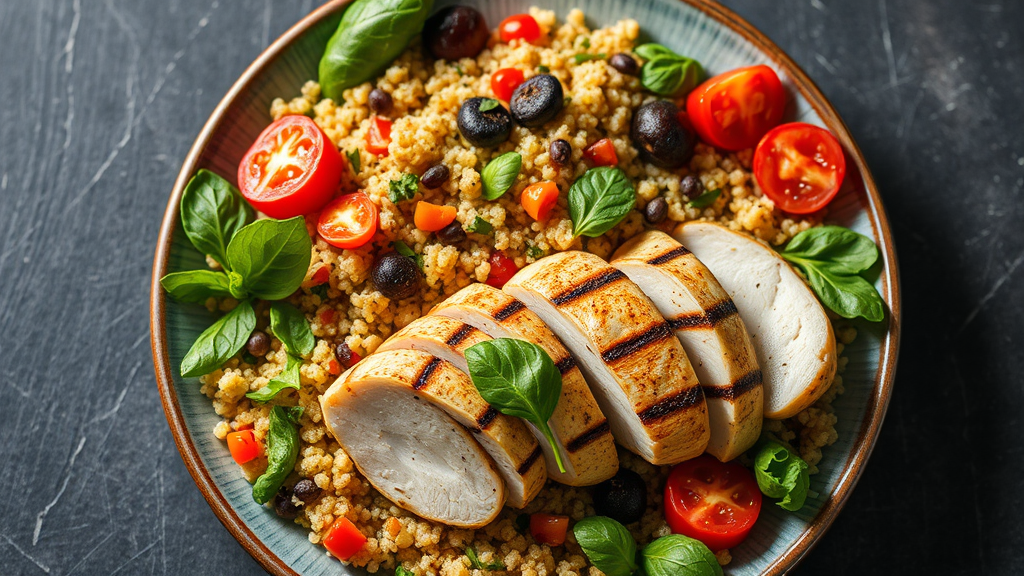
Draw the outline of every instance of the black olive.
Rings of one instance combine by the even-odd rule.
[[[480,147],[494,147],[508,140],[512,127],[512,120],[507,110],[499,104],[485,111],[480,111],[480,107],[483,102],[491,99],[480,97],[474,97],[464,102],[459,111],[457,121],[460,132],[465,139],[475,146]]]
[[[610,65],[621,73],[628,75],[635,75],[639,72],[639,67],[635,59],[629,55],[624,53],[616,53],[609,60]]]
[[[420,178],[420,183],[429,189],[435,189],[440,187],[449,179],[450,171],[446,165],[442,164],[437,164],[428,169]]]
[[[510,101],[510,108],[512,116],[516,122],[525,127],[538,127],[553,119],[561,110],[564,104],[564,94],[561,84],[556,77],[547,74],[542,74],[533,77],[519,85],[514,91]]]
[[[473,7],[456,5],[443,8],[426,20],[423,31],[423,38],[426,49],[436,58],[450,60],[476,57],[486,45],[489,38],[489,30],[483,15]]]
[[[261,331],[254,331],[249,338],[246,344],[246,351],[253,356],[257,358],[264,356],[270,351],[271,342],[269,336],[265,333]]]
[[[294,504],[292,500],[292,492],[287,487],[282,486],[274,498],[274,508],[278,516],[289,519],[293,519],[297,517],[299,513],[299,507]]]
[[[635,113],[631,125],[631,140],[644,160],[664,168],[679,168],[688,162],[692,156],[696,142],[696,135],[692,129],[683,125],[678,116],[679,110],[671,101],[659,100],[642,105]]]
[[[443,243],[451,245],[458,244],[466,240],[467,235],[461,224],[457,219],[440,230],[436,232],[437,238]]]
[[[549,156],[553,164],[560,166],[568,164],[571,159],[572,147],[570,143],[563,139],[558,139],[551,143],[549,150]]]
[[[413,260],[396,252],[390,252],[379,257],[375,262],[371,270],[371,279],[376,289],[389,299],[400,299],[409,297],[416,293],[419,287],[421,276],[421,272]]]
[[[661,222],[666,218],[668,210],[668,206],[667,202],[664,198],[659,196],[650,201],[645,208],[644,213],[646,221],[651,224],[657,224]]]
[[[593,497],[596,514],[610,517],[624,524],[628,524],[638,521],[646,510],[647,500],[647,487],[641,476],[635,472],[621,467],[614,477],[597,485],[593,489]]]
[[[386,114],[390,112],[393,105],[393,101],[391,95],[382,89],[374,88],[370,93],[368,97],[368,102],[369,106],[374,113],[381,114]]]
[[[335,355],[338,362],[347,368],[352,366],[353,352],[346,343],[343,341],[335,346]]]
[[[680,185],[680,193],[687,199],[693,199],[700,195],[703,187],[699,179],[692,175],[688,175],[682,179]]]
[[[298,481],[293,488],[294,496],[307,505],[319,497],[322,491],[312,480],[304,478]]]

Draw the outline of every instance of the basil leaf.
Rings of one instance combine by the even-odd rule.
[[[855,318],[860,316],[871,322],[881,322],[884,318],[884,303],[874,287],[863,278],[857,275],[850,275],[835,271],[830,265],[811,266],[806,263],[797,263],[805,272],[811,287],[821,300],[823,304],[844,318]]]
[[[183,359],[180,368],[182,377],[195,377],[210,373],[219,367],[244,347],[256,325],[256,315],[250,302],[242,301],[232,310],[219,319],[199,336]]]
[[[418,191],[418,186],[419,178],[414,174],[406,173],[398,180],[393,180],[389,181],[388,199],[394,204],[404,200],[412,199]]]
[[[490,98],[485,98],[480,104],[478,108],[480,112],[485,112],[491,110],[500,106],[500,102],[496,99]]]
[[[282,389],[289,388],[298,390],[301,386],[300,370],[302,363],[302,359],[288,354],[285,368],[279,374],[269,381],[267,385],[254,392],[247,393],[246,397],[257,402],[264,403],[269,401],[275,397]]]
[[[636,561],[636,542],[628,530],[620,523],[610,518],[602,516],[596,516],[582,519],[574,525],[573,531],[580,546],[592,564],[608,576],[631,576],[638,568]]]
[[[284,345],[288,353],[296,356],[307,357],[312,353],[315,345],[315,339],[305,315],[293,305],[282,301],[271,302],[270,317],[270,326],[273,333]]]
[[[634,53],[645,60],[652,60],[659,57],[667,57],[672,58],[679,57],[672,50],[662,45],[654,43],[646,43],[635,48]]]
[[[721,189],[714,189],[716,190],[706,191],[697,197],[687,203],[688,206],[699,209],[704,208],[714,203],[718,199],[721,194]]]
[[[636,48],[635,53],[647,60],[641,69],[640,76],[641,84],[653,93],[664,96],[679,97],[686,95],[707,78],[702,66],[697,61],[677,54],[665,47],[657,44],[645,44]]]
[[[294,468],[299,451],[300,437],[296,425],[303,409],[298,407],[287,408],[280,406],[273,406],[269,416],[269,427],[266,439],[266,450],[268,458],[267,470],[257,479],[252,488],[253,500],[260,504],[264,504],[270,501],[278,491]]]
[[[550,72],[550,68],[547,66],[543,65],[539,65],[537,68],[538,72],[545,74]]]
[[[573,237],[581,236],[596,237],[603,234],[615,226],[634,208],[636,201],[634,188],[626,176],[620,169],[613,167],[591,168],[573,183],[568,194],[570,217],[573,223]]]
[[[644,572],[645,576],[723,576],[723,571],[715,556],[706,545],[695,539],[679,534],[673,534],[659,538],[643,549],[641,553]]]
[[[515,152],[508,152],[497,157],[487,164],[481,172],[481,177],[483,188],[483,196],[488,200],[495,200],[503,195],[514,183],[520,171],[522,163],[522,158],[520,154]]]
[[[536,260],[544,256],[544,250],[537,246],[532,244],[527,247],[526,252],[527,256]]]
[[[342,102],[342,94],[344,90],[375,78],[394,60],[399,56],[413,38],[420,33],[433,4],[433,0],[356,0],[345,12],[337,29],[330,39],[319,64],[319,81],[324,95],[338,102]]]
[[[489,562],[491,563],[485,563],[480,560],[474,548],[471,546],[466,548],[465,553],[470,562],[472,568],[480,570],[496,570],[503,571],[507,569],[503,562],[499,561]]]
[[[242,198],[238,191],[225,179],[202,168],[188,183],[183,193],[180,206],[183,229],[194,246],[202,253],[210,256],[227,269],[228,265],[226,254],[227,246],[234,235],[255,218],[253,210]]]
[[[395,576],[416,576],[415,573],[407,569],[402,566],[397,566],[395,572]]]
[[[229,284],[229,290],[232,296],[239,300],[248,299],[248,293],[244,286],[244,280],[241,275],[233,271],[227,273]]]
[[[413,260],[421,270],[423,268],[424,264],[422,256],[413,251],[407,244],[402,241],[395,241],[391,243],[392,248],[397,252],[402,255]]]
[[[476,344],[467,349],[465,354],[471,378],[482,398],[498,411],[508,415],[523,418],[534,424],[546,437],[555,455],[560,471],[565,472],[559,448],[550,429],[548,422],[560,398],[562,386],[561,374],[548,354],[538,345],[521,340],[506,338],[498,338]]]
[[[477,215],[467,228],[468,232],[487,235],[493,232],[493,226],[486,220]]]
[[[822,226],[809,229],[799,233],[788,244],[782,254],[787,259],[806,261],[810,260],[829,263],[834,272],[847,274],[857,274],[870,268],[874,265],[879,256],[878,249],[872,240],[847,228],[836,226]]]
[[[791,511],[797,511],[804,505],[809,487],[808,464],[778,442],[768,440],[761,444],[754,459],[755,478],[763,494],[772,498],[782,498],[777,504],[784,509]]]
[[[591,43],[589,37],[583,37],[582,41],[581,42],[581,46],[586,49],[588,49],[591,47]]]
[[[602,60],[606,58],[606,54],[604,53],[593,54],[585,53],[581,53],[573,56],[574,60],[576,64],[580,64],[587,61],[594,60]]]
[[[309,292],[316,295],[320,297],[321,302],[326,302],[328,298],[329,283],[323,283],[309,288]]]
[[[168,274],[160,280],[162,286],[172,298],[182,302],[193,303],[202,303],[211,297],[219,298],[231,295],[227,273],[207,270],[194,270]]]
[[[354,149],[346,153],[346,155],[352,168],[354,173],[357,174],[361,171],[361,157],[360,153],[358,149]]]
[[[298,216],[288,220],[261,219],[245,227],[237,233],[228,246],[227,252],[230,269],[241,277],[243,286],[251,295],[267,300],[277,300],[285,298],[299,289],[309,266],[311,258],[312,240],[307,232],[304,217]]]

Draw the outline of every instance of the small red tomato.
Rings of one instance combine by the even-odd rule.
[[[503,287],[506,282],[513,277],[519,269],[513,260],[500,251],[495,251],[490,256],[489,261],[491,268],[486,283],[491,286],[497,288]]]
[[[504,101],[509,101],[514,91],[524,80],[524,75],[521,70],[514,68],[503,68],[493,73],[491,77],[491,88],[496,97]]]
[[[322,324],[332,324],[334,321],[336,316],[336,312],[334,308],[325,308],[319,315],[319,319]]]
[[[829,131],[809,124],[795,122],[781,125],[767,133],[756,148],[753,161],[754,175],[763,192],[782,210],[796,214],[808,214],[824,208],[837,194],[845,176],[846,165],[842,148],[838,141]]]
[[[746,538],[758,517],[761,506],[761,493],[752,472],[737,463],[722,463],[707,454],[682,463],[673,468],[667,481],[664,493],[665,518],[673,532],[682,534],[701,541],[714,552],[736,546]]]
[[[370,120],[370,125],[368,130],[365,135],[366,145],[366,150],[376,155],[384,157],[388,156],[388,147],[391,141],[391,132],[392,122],[378,116],[373,116]]]
[[[328,282],[330,277],[330,271],[329,266],[324,265],[318,268],[311,277],[310,282],[310,286],[316,286],[324,284]]]
[[[738,69],[710,78],[687,95],[686,110],[690,122],[702,140],[722,149],[736,151],[752,147],[758,143],[762,136],[781,121],[786,103],[785,93],[778,75],[769,66],[758,65]]]
[[[334,522],[323,540],[324,547],[333,555],[340,560],[347,561],[361,549],[367,540],[354,524],[345,517],[341,517]]]
[[[341,156],[329,138],[310,118],[300,115],[288,115],[274,122],[263,131],[243,157],[238,169],[238,184],[243,197],[255,208],[274,218],[283,219],[315,212],[330,200],[338,188],[344,166]]]
[[[591,161],[596,166],[617,166],[618,160],[614,145],[609,138],[603,138],[586,147],[583,152],[584,157]]]
[[[541,222],[546,221],[552,209],[557,202],[559,194],[558,186],[553,182],[549,181],[543,181],[529,185],[523,192],[520,198],[521,204],[526,212],[535,220]]]
[[[246,429],[229,433],[226,438],[229,451],[232,457],[239,465],[244,464],[258,457],[260,453],[260,443],[256,438],[254,432],[250,429]]]
[[[335,200],[322,210],[319,217],[317,227],[318,233],[330,244],[341,249],[353,249],[361,247],[370,241],[377,229],[378,221],[378,211],[376,206],[365,193],[359,192],[345,195]]]
[[[499,34],[502,41],[508,43],[514,40],[519,39],[529,43],[533,42],[540,38],[541,34],[541,30],[539,25],[533,17],[527,14],[519,14],[508,17],[499,24]]]
[[[568,516],[554,515],[535,513],[530,516],[530,530],[533,537],[538,543],[550,546],[559,546],[563,544],[565,540],[569,520]]]
[[[328,362],[328,372],[332,375],[338,376],[341,372],[341,365],[336,359],[332,358]]]

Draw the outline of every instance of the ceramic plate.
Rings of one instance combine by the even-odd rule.
[[[788,118],[827,127],[841,140],[848,158],[848,175],[842,191],[830,207],[830,220],[873,238],[880,248],[883,264],[876,286],[889,307],[887,322],[876,326],[861,324],[856,342],[845,350],[850,362],[844,375],[846,392],[834,402],[839,441],[825,450],[819,473],[811,478],[812,496],[797,514],[766,504],[751,537],[732,551],[733,561],[726,570],[732,575],[780,574],[794,566],[831,524],[860,475],[876,439],[891,392],[898,342],[900,309],[896,263],[889,226],[875,186],[861,154],[836,112],[804,73],[770,41],[742,19],[718,5],[706,0],[457,0],[481,9],[492,26],[508,15],[525,12],[532,4],[555,10],[561,20],[573,8],[583,9],[591,26],[598,27],[629,17],[638,20],[645,37],[700,60],[711,75],[742,66],[765,63],[776,70],[790,94]],[[335,0],[314,11],[274,43],[249,67],[216,108],[191,150],[176,181],[162,225],[155,258],[151,310],[152,345],[157,378],[166,415],[185,464],[221,522],[269,572],[282,575],[365,574],[363,570],[346,567],[306,540],[306,529],[278,518],[272,510],[253,503],[249,486],[223,444],[211,433],[219,418],[195,379],[182,379],[177,367],[193,341],[214,319],[200,307],[181,305],[165,298],[157,280],[166,273],[204,267],[204,257],[192,248],[181,228],[177,211],[183,187],[200,167],[228,176],[235,174],[242,154],[271,120],[268,110],[274,97],[294,98],[305,81],[316,78],[318,61],[348,1]],[[455,2],[439,0],[438,6]]]

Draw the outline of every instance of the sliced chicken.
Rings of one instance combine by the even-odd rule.
[[[387,362],[384,357],[373,356],[361,363],[337,380],[321,398],[322,413],[329,428],[365,478],[382,494],[398,505],[422,517],[458,527],[477,528],[485,526],[498,515],[506,499],[506,487],[492,460],[469,431],[431,403],[424,400],[413,388],[432,359],[428,356],[420,355],[405,362]],[[450,366],[436,369],[430,380],[450,378],[445,372],[459,372]]]
[[[751,341],[732,300],[708,269],[689,251],[663,231],[651,230],[631,239],[616,251],[610,264],[624,273],[646,293],[674,330],[692,364],[705,396],[708,409],[710,432],[707,452],[724,462],[739,456],[756,442],[760,434],[762,422],[762,378]]]
[[[581,252],[564,252],[544,258],[522,269],[505,285],[504,290],[521,301],[547,323],[580,362],[580,367],[618,442],[654,464],[671,464],[697,456],[703,452],[709,439],[708,417],[704,397],[685,352],[666,321],[640,289],[623,274],[593,254]]]
[[[575,359],[543,322],[520,302],[502,291],[485,284],[472,284],[447,299],[433,309],[429,317],[444,317],[467,324],[496,338],[517,338],[537,344],[544,349],[555,362],[562,375],[562,395],[549,423],[556,441],[560,447],[566,472],[560,473],[549,445],[539,430],[530,425],[545,452],[548,476],[557,482],[577,486],[593,485],[612,477],[618,471],[618,458],[608,422],[587,385]]]
[[[680,225],[672,235],[703,262],[730,295],[750,335],[763,376],[765,416],[774,419],[789,418],[809,406],[823,394],[832,381],[836,370],[836,347],[832,326],[819,301],[800,277],[775,251],[747,235],[735,232],[716,224],[704,222],[693,222]]]

